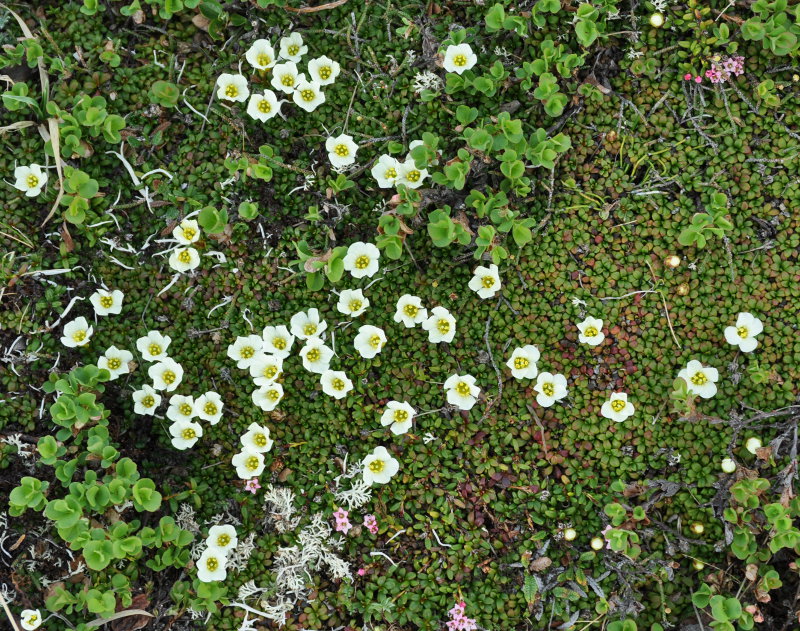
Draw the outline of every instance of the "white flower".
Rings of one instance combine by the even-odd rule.
[[[308,47],[304,45],[302,36],[298,33],[291,33],[290,35],[281,39],[279,45],[279,53],[282,58],[295,62],[299,62],[304,54],[308,51]]]
[[[687,363],[687,366],[678,373],[678,378],[684,379],[687,385],[688,392],[699,396],[705,399],[713,397],[717,391],[716,383],[720,377],[717,369],[710,367],[704,367],[698,360],[692,360]]]
[[[136,346],[145,361],[159,361],[167,357],[167,349],[171,342],[171,337],[162,335],[159,331],[151,330],[144,336],[137,339]]]
[[[226,554],[217,549],[209,546],[201,555],[196,564],[198,579],[203,582],[213,582],[226,580],[226,568],[227,558]]]
[[[192,247],[187,247],[183,248],[179,247],[174,249],[170,255],[168,261],[170,267],[176,271],[181,273],[192,270],[198,267],[200,263],[200,256],[196,249]]]
[[[428,175],[427,169],[418,169],[413,159],[408,159],[398,165],[397,171],[398,175],[394,185],[403,184],[412,190],[421,187],[424,180]]]
[[[262,348],[263,352],[283,358],[288,357],[295,338],[289,332],[286,326],[281,325],[277,326],[269,326],[265,327],[262,334],[263,344]]]
[[[296,84],[292,97],[294,102],[302,109],[308,112],[314,111],[319,105],[323,104],[326,100],[325,96],[317,83],[306,81],[303,76]]]
[[[20,622],[24,631],[33,631],[39,628],[42,623],[42,619],[39,609],[34,610],[26,609],[21,612],[20,617]]]
[[[721,468],[723,472],[728,474],[732,473],[736,470],[737,466],[734,460],[730,458],[724,458],[721,462]]]
[[[198,223],[196,220],[186,219],[173,229],[172,235],[179,244],[189,246],[198,241],[201,236],[201,231]]]
[[[255,384],[259,386],[268,385],[276,381],[282,372],[283,368],[283,358],[275,355],[269,355],[259,354],[254,362],[250,365],[249,370]]]
[[[475,378],[470,375],[463,375],[453,374],[444,382],[444,387],[447,392],[447,399],[448,403],[456,406],[462,410],[470,410],[474,405],[480,392],[480,388],[475,385]]]
[[[601,407],[601,416],[619,423],[624,421],[635,413],[635,407],[628,401],[626,393],[618,393],[614,392],[611,396],[609,400],[603,403]]]
[[[602,333],[603,321],[599,319],[588,316],[583,322],[576,324],[579,331],[579,342],[587,344],[591,346],[596,346],[602,343],[606,336]]]
[[[657,12],[650,15],[649,20],[650,25],[655,28],[660,28],[664,23],[664,18],[663,14]]]
[[[237,533],[234,526],[230,525],[215,525],[210,528],[205,542],[208,548],[212,548],[221,553],[226,554],[237,547],[238,541]]]
[[[244,449],[259,453],[269,452],[273,445],[273,441],[270,437],[270,431],[268,427],[259,425],[258,423],[252,422],[247,429],[248,431],[240,437],[240,441]]]
[[[445,50],[443,65],[444,69],[448,72],[454,72],[460,75],[465,71],[474,67],[477,61],[477,57],[473,52],[469,44],[464,43],[457,45],[451,45]]]
[[[244,448],[243,450],[232,457],[232,465],[236,468],[237,474],[241,479],[249,479],[260,476],[264,469],[265,465],[264,456],[259,452]]]
[[[388,402],[385,410],[380,418],[382,426],[389,426],[392,433],[396,435],[400,435],[405,433],[411,428],[413,419],[417,411],[407,402],[400,402],[392,400]]]
[[[121,312],[124,295],[122,291],[118,290],[109,291],[102,289],[98,289],[88,298],[94,307],[95,313],[99,316],[105,316],[111,314],[118,314]]]
[[[112,345],[106,350],[105,354],[98,359],[97,367],[108,370],[110,374],[110,380],[116,380],[119,376],[130,373],[129,364],[133,359],[132,353],[126,350],[118,348]]]
[[[405,294],[398,299],[394,316],[394,321],[403,323],[406,328],[411,328],[420,323],[424,322],[428,317],[427,309],[423,307],[419,297],[408,294]]]
[[[221,418],[222,414],[223,403],[221,397],[218,393],[212,391],[208,391],[196,399],[194,403],[194,411],[195,415],[213,425],[217,424]]]
[[[756,347],[758,343],[755,337],[763,331],[763,325],[760,319],[747,312],[743,312],[738,314],[735,326],[730,326],[725,328],[724,333],[725,338],[728,343],[734,346],[738,346],[742,352],[752,352]]]
[[[275,93],[270,90],[266,90],[261,94],[251,94],[247,109],[248,115],[257,120],[264,122],[276,116],[280,111],[283,101],[279,102]]]
[[[94,330],[88,323],[85,317],[81,316],[71,321],[64,326],[63,333],[61,340],[62,344],[68,347],[75,347],[84,346],[89,343]]]
[[[224,73],[217,78],[217,98],[224,100],[236,102],[244,102],[249,97],[249,90],[247,80],[243,75]]]
[[[429,340],[431,343],[452,342],[456,331],[456,320],[445,307],[437,306],[432,309],[430,317],[422,323],[422,328],[428,332]]]
[[[375,484],[386,484],[399,470],[399,462],[389,454],[385,447],[380,446],[375,448],[373,452],[365,457],[362,461],[363,469],[363,478],[365,483],[371,486]]]
[[[343,371],[337,371],[329,370],[321,375],[320,382],[324,393],[337,399],[342,399],[353,388],[353,384]]]
[[[245,54],[245,58],[256,70],[264,70],[273,67],[276,63],[276,58],[274,50],[269,40],[263,39],[259,39],[254,41],[251,46]]]
[[[355,278],[372,277],[379,269],[379,264],[380,252],[374,244],[359,241],[351,243],[343,260],[344,268],[347,271]]]
[[[538,393],[536,397],[537,403],[543,407],[551,407],[553,403],[566,397],[568,393],[567,386],[567,381],[563,374],[554,374],[547,372],[543,372],[538,375],[536,384],[534,386],[534,390]]]
[[[322,374],[328,370],[330,366],[330,362],[334,355],[333,350],[327,346],[318,338],[309,338],[304,346],[299,353],[302,359],[303,366],[307,371],[318,374]]]
[[[261,336],[255,335],[238,336],[233,344],[229,345],[227,351],[227,356],[237,362],[237,367],[241,369],[248,369],[258,358],[263,345],[263,340]]]
[[[483,266],[479,266],[474,270],[472,279],[469,281],[468,286],[471,290],[475,291],[481,299],[491,298],[501,289],[501,282],[496,264],[491,264],[488,268]]]
[[[262,386],[253,392],[251,396],[254,404],[264,411],[268,412],[274,410],[284,395],[283,386],[279,383],[274,383],[267,386]]]
[[[149,415],[154,415],[156,409],[159,405],[162,399],[161,395],[152,387],[148,384],[144,384],[141,389],[133,392],[132,397],[134,404],[134,411],[136,414]]]
[[[190,420],[196,416],[195,403],[193,396],[180,395],[176,394],[170,397],[169,402],[169,406],[166,413],[167,418],[173,421],[186,420]]]
[[[25,192],[26,196],[31,197],[38,196],[41,192],[48,179],[47,175],[38,164],[32,164],[28,166],[20,166],[15,168],[14,175],[16,180],[14,186],[19,190]]]
[[[354,317],[358,316],[364,312],[370,304],[368,299],[364,295],[361,289],[344,289],[339,295],[337,306],[337,310],[341,313]]]
[[[747,451],[754,455],[756,455],[758,449],[762,448],[762,442],[759,438],[755,437],[751,437],[746,440],[745,447]]]
[[[340,73],[340,66],[338,62],[332,60],[326,56],[321,57],[310,60],[308,64],[308,72],[312,81],[316,81],[321,86],[332,84]]]
[[[533,379],[537,376],[538,370],[537,363],[540,357],[540,353],[538,349],[535,345],[525,345],[527,346],[515,348],[506,364],[511,370],[512,376],[517,379]]]
[[[305,340],[316,337],[321,339],[321,334],[327,329],[327,323],[319,319],[319,311],[315,308],[311,308],[306,312],[299,312],[293,315],[290,321],[290,325],[291,333],[298,338]]]
[[[394,186],[397,180],[401,163],[395,158],[389,155],[385,154],[380,156],[371,169],[371,173],[377,182],[380,188],[390,188]]]
[[[354,348],[363,358],[368,359],[373,358],[381,351],[387,340],[385,333],[382,329],[371,325],[363,325],[354,339]]]
[[[149,377],[153,380],[155,389],[170,392],[175,390],[182,380],[183,374],[182,366],[173,359],[167,357],[156,363],[150,366],[148,370]]]
[[[203,431],[201,425],[186,419],[180,419],[174,421],[169,428],[170,433],[172,436],[171,442],[174,447],[179,450],[185,450],[191,448],[199,439],[203,435]]]
[[[358,146],[353,140],[352,136],[346,134],[342,134],[336,137],[329,137],[326,141],[326,149],[331,164],[335,167],[341,167],[350,165],[355,162],[355,156],[358,150]]]
[[[288,94],[292,94],[299,81],[305,81],[304,75],[298,73],[297,65],[290,61],[285,63],[275,65],[272,71],[273,76],[270,82],[275,89]]]

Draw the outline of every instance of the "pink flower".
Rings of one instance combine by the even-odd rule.
[[[370,514],[364,517],[363,525],[373,534],[377,534],[378,530],[378,526],[376,517]]]
[[[684,80],[688,80],[687,81],[692,79],[692,77],[691,73],[688,73],[684,75]]]
[[[697,83],[701,83],[702,81],[702,77],[700,76],[696,76],[694,80]]]
[[[352,526],[348,519],[349,515],[348,511],[340,508],[332,513],[335,520],[335,530],[338,532],[342,532],[346,534]]]
[[[260,484],[257,478],[253,478],[246,481],[245,485],[245,489],[253,494],[257,494],[257,490],[261,488]]]
[[[362,576],[366,575],[367,572],[365,568],[359,568],[357,571],[358,576]]]

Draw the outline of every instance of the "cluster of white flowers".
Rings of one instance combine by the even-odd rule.
[[[415,140],[410,143],[409,152],[403,161],[386,154],[380,156],[371,169],[371,173],[380,188],[391,188],[401,184],[411,189],[416,189],[420,187],[428,176],[427,168],[418,168],[410,153],[414,148],[423,144],[422,140]]]
[[[179,225],[175,227],[172,233],[174,240],[177,244],[172,250],[168,260],[170,267],[176,271],[182,273],[196,269],[200,263],[200,257],[198,252],[193,245],[201,238],[202,233],[197,221],[192,219],[185,219]]]
[[[238,537],[233,525],[217,525],[211,527],[205,543],[206,547],[196,564],[198,580],[204,582],[224,581],[227,574],[228,555],[238,546]]]

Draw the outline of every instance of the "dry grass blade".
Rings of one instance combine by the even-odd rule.
[[[62,166],[62,162],[60,156],[60,138],[58,124],[55,118],[49,118],[47,135],[49,135],[54,156],[59,183],[59,189],[58,194],[49,213],[40,226],[44,226],[51,218],[57,209],[64,194],[64,187]],[[40,134],[45,137],[43,126],[40,126]]]
[[[349,0],[335,0],[332,2],[314,7],[299,7],[301,8],[284,7],[284,10],[295,13],[306,14],[318,12],[335,8],[346,3]]]
[[[91,628],[98,627],[113,621],[130,616],[142,616],[152,618],[154,616],[148,612],[140,609],[129,609],[127,610],[121,611],[104,618],[98,618],[86,624],[86,628]]]

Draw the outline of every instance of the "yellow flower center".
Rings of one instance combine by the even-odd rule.
[[[389,167],[385,172],[384,177],[389,180],[394,179],[397,177],[397,172],[395,168],[393,167]]]
[[[542,391],[546,396],[551,397],[554,395],[555,389],[554,384],[550,382],[542,383]]]
[[[360,255],[355,261],[355,267],[360,270],[368,267],[370,263],[370,258],[365,255]]]
[[[437,328],[439,332],[443,335],[447,334],[450,330],[450,326],[451,326],[449,321],[445,319],[439,319],[437,322]]]
[[[261,99],[257,105],[257,109],[262,113],[266,114],[270,112],[272,108],[269,102],[265,99]]]
[[[485,276],[481,278],[481,283],[484,288],[491,288],[495,283],[495,279],[491,276]]]
[[[471,390],[470,385],[464,381],[460,381],[456,386],[455,390],[460,396],[465,397],[471,394]]]
[[[394,421],[398,423],[402,423],[406,421],[409,415],[407,411],[403,409],[398,409],[394,411]]]
[[[116,370],[120,368],[122,364],[121,358],[116,357],[112,357],[114,358],[109,358],[107,362],[109,370]]]
[[[244,359],[249,359],[253,357],[255,353],[255,349],[251,346],[245,346],[240,349],[240,357]]]
[[[39,182],[39,178],[33,174],[29,174],[26,179],[26,185],[30,188],[32,189],[38,186]]]
[[[181,433],[182,438],[186,440],[191,440],[195,438],[196,437],[196,433],[194,429],[190,428],[185,428]]]
[[[153,407],[155,403],[155,398],[151,395],[147,395],[142,398],[141,403],[142,407],[148,408]]]
[[[347,157],[350,152],[346,144],[340,143],[335,146],[334,151],[337,156],[343,157]]]
[[[184,238],[189,241],[190,241],[194,238],[196,234],[196,230],[190,227],[186,227],[182,229]]]
[[[353,299],[355,300],[351,300],[348,306],[349,310],[354,313],[362,309],[363,304],[361,300]]]
[[[251,456],[245,461],[245,466],[248,470],[253,471],[259,467],[260,463],[259,459],[255,456]]]
[[[189,416],[192,414],[193,410],[192,406],[187,403],[182,403],[179,407],[179,413],[185,416]]]
[[[289,56],[296,56],[299,52],[300,48],[297,44],[293,44],[288,46],[287,51]]]
[[[162,375],[162,379],[165,383],[169,385],[173,383],[176,379],[176,375],[173,371],[169,370],[165,370]]]
[[[280,337],[276,337],[272,339],[272,344],[276,349],[280,350],[284,350],[285,349],[287,344],[285,339]]]
[[[179,253],[177,259],[178,257],[179,262],[186,264],[190,263],[191,261],[191,256],[188,250],[184,250]]]
[[[311,348],[306,355],[307,360],[312,363],[319,361],[321,354],[318,348]]]
[[[264,447],[268,444],[268,440],[264,432],[255,434],[253,439],[255,444],[260,447]]]
[[[749,329],[747,327],[741,326],[737,328],[737,334],[740,338],[744,339],[748,337],[749,333]]]
[[[204,406],[203,410],[206,415],[211,416],[216,415],[218,411],[218,407],[214,403],[209,401]]]
[[[598,335],[598,329],[592,326],[589,326],[584,329],[584,336],[589,337],[594,337]]]
[[[99,301],[101,306],[106,309],[110,308],[113,304],[113,298],[110,296],[102,296]]]
[[[332,386],[334,390],[340,391],[344,389],[345,387],[345,383],[342,379],[336,378],[334,378],[331,383]]]
[[[162,349],[160,345],[153,343],[151,343],[148,347],[148,351],[150,355],[154,356],[158,356],[162,353]]]
[[[219,563],[216,557],[209,557],[206,561],[206,566],[209,571],[213,572],[217,570],[219,566]]]
[[[305,325],[303,329],[304,335],[308,336],[312,336],[316,333],[317,329],[317,325],[310,323]]]
[[[616,400],[611,401],[611,407],[614,411],[618,413],[622,411],[626,406],[626,404],[623,400],[619,399],[614,399]]]
[[[271,364],[265,367],[263,371],[263,376],[268,379],[273,379],[278,371],[277,367],[275,365]]]
[[[318,73],[319,77],[323,80],[327,80],[332,74],[332,68],[329,66],[323,66],[318,69]]]
[[[270,56],[265,53],[261,53],[257,55],[256,60],[258,65],[265,67],[270,64],[272,60]]]
[[[690,379],[691,383],[695,385],[701,386],[707,383],[708,379],[706,375],[702,372],[696,372]]]
[[[290,74],[283,74],[280,79],[281,84],[286,87],[293,87],[295,84],[295,79],[294,75]]]
[[[77,343],[79,343],[85,340],[86,336],[86,331],[84,330],[79,330],[75,332],[74,332],[72,336],[73,340]]]
[[[411,182],[416,182],[420,180],[421,175],[420,171],[416,170],[410,170],[406,176],[406,179]]]
[[[231,541],[230,535],[226,534],[220,534],[217,539],[217,543],[218,547],[222,547],[223,548],[229,545]]]
[[[405,315],[411,318],[415,318],[419,312],[419,308],[415,305],[411,304],[407,304],[403,307],[403,311]]]
[[[316,95],[314,90],[309,89],[305,89],[300,92],[302,98],[305,102],[309,102],[313,101]]]
[[[371,461],[368,466],[369,470],[373,473],[378,473],[382,472],[385,468],[385,461],[378,459],[374,459],[376,460]]]
[[[226,87],[225,91],[225,95],[230,98],[235,98],[238,96],[239,92],[238,88],[234,85],[230,84]]]
[[[525,357],[520,357],[514,358],[514,365],[515,369],[525,369],[530,365],[530,361]]]
[[[456,54],[453,59],[453,63],[457,66],[461,67],[466,65],[467,63],[467,59],[465,55],[461,54]]]
[[[270,389],[267,393],[266,397],[272,401],[276,401],[280,398],[280,394],[278,390],[274,389]]]
[[[377,349],[381,347],[382,343],[382,339],[379,335],[374,335],[369,339],[369,343],[371,347]]]

